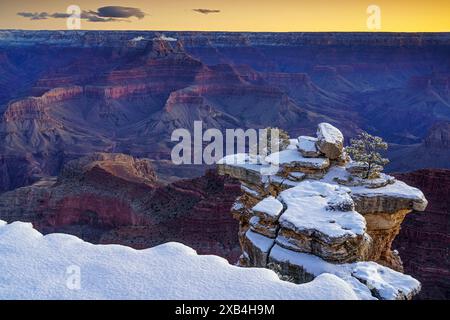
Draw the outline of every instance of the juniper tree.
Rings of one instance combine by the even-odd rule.
[[[381,150],[387,150],[388,145],[381,137],[373,136],[368,133],[363,131],[364,132],[360,133],[356,139],[350,139],[350,146],[346,147],[346,152],[350,155],[353,160],[362,164],[364,168],[363,174],[363,178],[368,179],[372,179],[378,177],[380,172],[383,170],[383,166],[389,163],[388,159],[383,157],[378,151]]]

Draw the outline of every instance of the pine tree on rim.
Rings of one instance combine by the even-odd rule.
[[[385,165],[389,163],[388,159],[383,157],[378,151],[388,149],[388,144],[380,137],[371,135],[364,131],[359,134],[357,138],[350,140],[350,146],[346,147],[346,151],[354,161],[359,163],[364,166],[365,170],[363,177],[365,179],[371,179],[378,178]]]

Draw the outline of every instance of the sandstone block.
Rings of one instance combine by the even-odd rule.
[[[341,155],[343,151],[343,147],[344,139],[343,135],[340,130],[336,128],[330,124],[326,123],[322,123],[318,125],[317,135],[318,139],[317,144],[317,148],[328,158],[332,160],[338,159]]]

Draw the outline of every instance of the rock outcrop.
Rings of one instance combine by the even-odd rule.
[[[309,281],[324,272],[336,274],[349,282],[363,299],[410,299],[420,291],[419,281],[401,273],[403,269],[398,253],[390,248],[400,229],[404,217],[413,210],[422,211],[427,207],[427,201],[421,191],[384,174],[376,179],[364,179],[352,175],[349,169],[353,164],[343,149],[343,135],[338,129],[328,124],[320,124],[317,137],[302,137],[291,140],[289,147],[255,162],[253,157],[243,154],[227,156],[218,163],[219,173],[241,180],[243,194],[237,199],[232,209],[233,216],[240,222],[239,239],[243,253],[239,263],[244,266],[277,268],[282,275],[300,283]]]
[[[135,160],[133,157],[119,154],[109,154],[99,153],[76,160],[71,161],[64,167],[60,176],[56,178],[45,178],[31,186],[17,189],[1,195],[0,216],[7,221],[29,221],[35,223],[37,228],[41,229],[83,224],[106,229],[123,225],[133,225],[150,223],[153,219],[145,215],[139,199],[156,191],[157,186],[154,173],[149,160]]]
[[[317,136],[318,140],[316,144],[318,148],[325,156],[331,160],[335,160],[339,158],[342,154],[343,148],[344,138],[341,132],[337,129],[331,125],[327,123],[320,123],[317,132]]]
[[[441,149],[445,150],[450,148],[450,122],[441,122],[436,124],[430,129],[428,134],[425,139],[424,144],[426,148],[435,149]]]
[[[47,120],[50,118],[46,116],[46,110],[50,105],[50,104],[72,99],[83,94],[83,88],[78,86],[62,88],[57,88],[50,90],[42,95],[41,97],[32,97],[10,103],[3,115],[2,122],[8,123],[19,119],[23,121],[26,120]]]

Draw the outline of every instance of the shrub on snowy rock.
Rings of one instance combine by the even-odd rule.
[[[389,162],[388,158],[383,158],[379,151],[388,149],[388,144],[379,137],[373,136],[366,132],[362,132],[357,139],[351,139],[351,145],[346,148],[346,151],[356,163],[348,166],[347,170],[353,174],[364,179],[375,179],[379,177],[384,165],[388,164]]]

